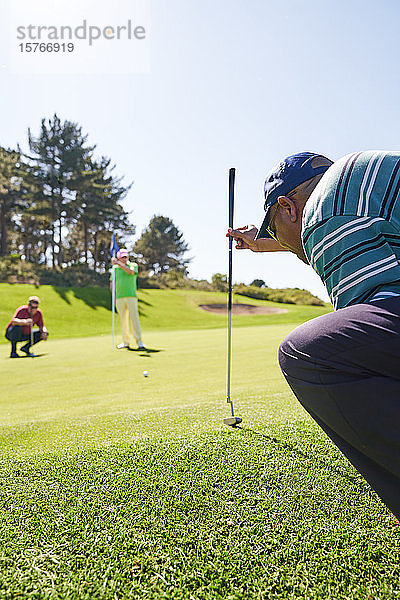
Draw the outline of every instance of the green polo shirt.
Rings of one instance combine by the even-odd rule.
[[[117,265],[113,265],[110,277],[110,281],[112,281],[112,275],[113,269],[115,273],[116,295],[116,299],[127,297],[137,297],[137,284],[138,264],[127,261],[126,266],[135,271],[134,275],[131,275],[125,272],[122,268]]]

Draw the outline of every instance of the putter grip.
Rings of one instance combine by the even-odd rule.
[[[229,219],[229,227],[233,229],[234,207],[234,196],[235,174],[235,168],[230,168],[229,173],[229,195],[228,197],[229,201],[228,205]],[[230,316],[232,305],[232,248],[233,238],[229,236],[229,251],[228,274],[228,313]]]
[[[230,168],[229,173],[229,227],[233,229],[234,209],[234,196],[235,174],[235,168]]]

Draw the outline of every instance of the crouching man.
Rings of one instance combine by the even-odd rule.
[[[28,304],[18,307],[7,326],[5,336],[11,343],[11,351],[10,358],[19,358],[20,356],[17,352],[17,342],[26,342],[20,349],[20,351],[31,357],[35,356],[31,351],[31,346],[42,340],[47,340],[48,334],[46,327],[44,325],[42,311],[38,308],[40,300],[37,296],[31,296],[28,300]],[[33,329],[36,324],[39,329],[34,331]]]

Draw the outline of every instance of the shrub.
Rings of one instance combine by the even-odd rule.
[[[265,288],[266,286],[266,284],[264,280],[259,279],[255,279],[249,284],[251,286],[255,286],[259,288]]]
[[[37,268],[38,273],[41,285],[52,285],[72,287],[104,287],[109,285],[109,273],[100,273],[89,268],[84,265],[74,265],[69,267],[52,269],[45,267]]]
[[[46,266],[39,266],[29,262],[21,260],[19,255],[12,255],[0,259],[0,281],[11,283],[28,283],[36,285],[52,285],[77,287],[96,286],[103,287],[108,285],[109,277],[109,273],[99,273],[90,269],[84,265],[76,265],[64,268],[60,268],[52,269]]]
[[[267,287],[263,288],[251,285],[247,286],[243,284],[234,285],[234,292],[237,294],[253,298],[272,301],[282,303],[305,305],[324,306],[325,304],[321,299],[313,295],[307,290],[296,288],[276,289]]]
[[[228,291],[227,276],[224,274],[219,273],[215,273],[212,277],[212,285],[214,290],[216,291],[220,291],[224,292]]]
[[[11,283],[26,283],[33,284],[37,286],[39,285],[39,278],[37,266],[29,262],[23,261],[21,260],[19,255],[14,254],[0,259],[0,281]]]

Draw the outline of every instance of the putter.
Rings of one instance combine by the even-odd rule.
[[[229,236],[228,285],[228,347],[227,370],[227,403],[230,404],[231,410],[231,416],[223,420],[224,424],[228,426],[234,427],[242,422],[242,418],[235,416],[233,402],[231,398],[230,391],[231,361],[231,325],[232,303],[232,248],[233,238]],[[231,168],[229,171],[229,227],[233,229],[234,201],[235,169]]]

